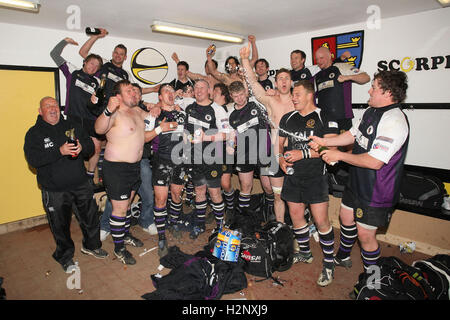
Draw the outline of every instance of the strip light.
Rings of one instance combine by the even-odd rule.
[[[443,7],[449,7],[450,5],[450,0],[437,0],[441,5]]]
[[[243,43],[244,39],[242,36],[230,34],[228,33],[215,31],[202,28],[187,26],[164,22],[158,21],[154,21],[151,27],[153,32],[166,33],[172,34],[192,37],[204,39],[208,39],[226,42],[237,43]]]
[[[39,11],[40,1],[38,0],[0,0],[0,6],[18,9],[29,11],[37,12]]]

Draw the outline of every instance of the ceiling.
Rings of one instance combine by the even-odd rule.
[[[63,30],[77,31],[67,27],[79,13],[81,31],[88,26],[93,27],[98,26],[106,28],[112,36],[194,46],[205,47],[211,41],[152,33],[150,26],[154,20],[158,20],[218,30],[243,35],[254,34],[257,40],[266,39],[337,26],[363,22],[373,15],[373,11],[367,13],[368,7],[375,4],[379,7],[382,19],[442,8],[436,0],[324,0],[320,1],[312,0],[221,0],[127,0],[40,0],[41,6],[39,13],[29,13],[11,9],[0,8],[0,22]],[[215,42],[219,48],[229,44]]]

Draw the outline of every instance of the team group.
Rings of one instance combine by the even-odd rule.
[[[227,57],[224,73],[219,72],[213,49],[206,49],[205,74],[191,73],[187,61],[180,61],[177,52],[171,56],[177,65],[177,79],[154,87],[140,88],[122,67],[127,55],[127,48],[121,44],[115,47],[110,62],[89,51],[95,42],[108,34],[104,28],[99,34],[90,36],[78,52],[84,59],[81,70],[65,60],[61,54],[67,44],[78,45],[72,38],[65,38],[49,53],[67,80],[66,107],[62,118],[57,100],[50,97],[41,98],[37,123],[26,133],[24,149],[29,164],[37,170],[37,178],[42,190],[43,203],[57,245],[53,257],[69,273],[74,267],[74,245],[70,235],[71,210],[76,214],[83,233],[82,252],[100,258],[109,256],[100,243],[111,233],[114,244],[114,255],[125,264],[135,264],[136,260],[124,245],[143,246],[143,242],[131,234],[131,203],[136,193],[141,197],[142,205],[139,223],[145,231],[158,236],[158,253],[161,258],[168,253],[166,229],[178,238],[181,232],[179,221],[183,206],[182,192],[192,199],[196,219],[190,231],[192,240],[205,231],[206,210],[209,203],[218,230],[230,214],[245,214],[250,202],[255,173],[259,177],[269,211],[277,221],[284,222],[286,205],[289,210],[293,231],[298,247],[294,255],[294,262],[312,263],[313,258],[309,243],[309,226],[305,216],[305,207],[309,207],[319,234],[320,245],[323,253],[323,268],[316,283],[324,287],[333,281],[335,266],[351,268],[350,254],[354,243],[359,238],[364,269],[374,266],[380,256],[380,247],[375,237],[377,228],[388,224],[399,194],[398,189],[408,142],[409,130],[407,119],[400,107],[406,96],[407,80],[405,72],[382,71],[374,75],[369,93],[368,107],[360,119],[353,124],[350,88],[352,83],[363,84],[370,82],[370,76],[345,61],[350,56],[348,52],[335,60],[328,47],[321,47],[315,53],[316,66],[305,67],[306,55],[300,50],[291,51],[291,69],[278,69],[272,82],[268,75],[269,63],[264,59],[259,59],[255,36],[248,36],[248,45],[239,50],[240,57]],[[343,195],[340,213],[340,246],[334,253],[334,233],[328,217],[328,171],[348,163],[350,178]],[[93,177],[103,149],[101,173],[108,201],[100,222],[98,218],[98,208],[93,195]],[[141,95],[157,91],[159,100],[156,104],[143,102]],[[230,178],[237,171],[240,187],[238,193],[233,189]],[[101,105],[96,93],[100,86],[106,95],[105,104]],[[67,141],[70,131],[75,132],[76,141]],[[95,114],[91,111],[100,108],[103,112]]]

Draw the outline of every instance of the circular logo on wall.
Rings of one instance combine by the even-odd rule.
[[[158,83],[162,81],[166,76],[168,72],[168,66],[167,62],[165,58],[160,52],[153,48],[142,48],[135,51],[132,56],[131,63],[131,71],[134,77],[141,82],[145,84],[153,85]]]

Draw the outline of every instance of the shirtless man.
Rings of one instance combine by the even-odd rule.
[[[225,66],[226,74],[219,72],[212,61],[212,57],[215,52],[209,54],[207,53],[207,65],[213,77],[228,86],[235,81],[242,81],[242,74],[239,73],[239,60],[235,57],[231,56],[226,59]],[[251,71],[258,58],[258,54],[255,41],[257,40],[254,35],[249,35],[248,38],[249,42],[248,46],[252,48],[252,57],[249,61],[251,67]]]
[[[134,246],[143,246],[142,242],[131,235],[129,229],[131,216],[126,216],[129,205],[140,185],[140,161],[142,157],[144,143],[151,140],[162,131],[169,131],[176,128],[176,123],[162,123],[154,130],[145,132],[145,125],[144,120],[148,114],[137,106],[138,97],[134,88],[128,80],[121,80],[115,85],[113,93],[103,114],[98,117],[94,127],[98,134],[106,134],[107,141],[103,164],[105,189],[112,204],[113,209],[110,219],[110,226],[115,248],[113,253],[122,263],[132,265],[136,263],[130,252],[126,250],[125,244],[130,244]]]
[[[292,83],[289,70],[285,69],[278,70],[275,77],[276,86],[279,92],[279,95],[271,96],[266,95],[266,91],[259,83],[253,70],[249,60],[250,52],[250,43],[247,47],[243,47],[240,51],[240,55],[242,63],[248,77],[248,80],[256,99],[266,107],[269,116],[275,126],[271,131],[272,143],[273,146],[278,146],[278,134],[277,130],[279,125],[280,120],[284,114],[294,110],[294,108],[290,92]],[[284,175],[280,168],[275,175],[270,177],[270,180],[274,194],[274,208],[277,221],[284,222],[285,205],[281,197],[281,192],[283,184]]]

